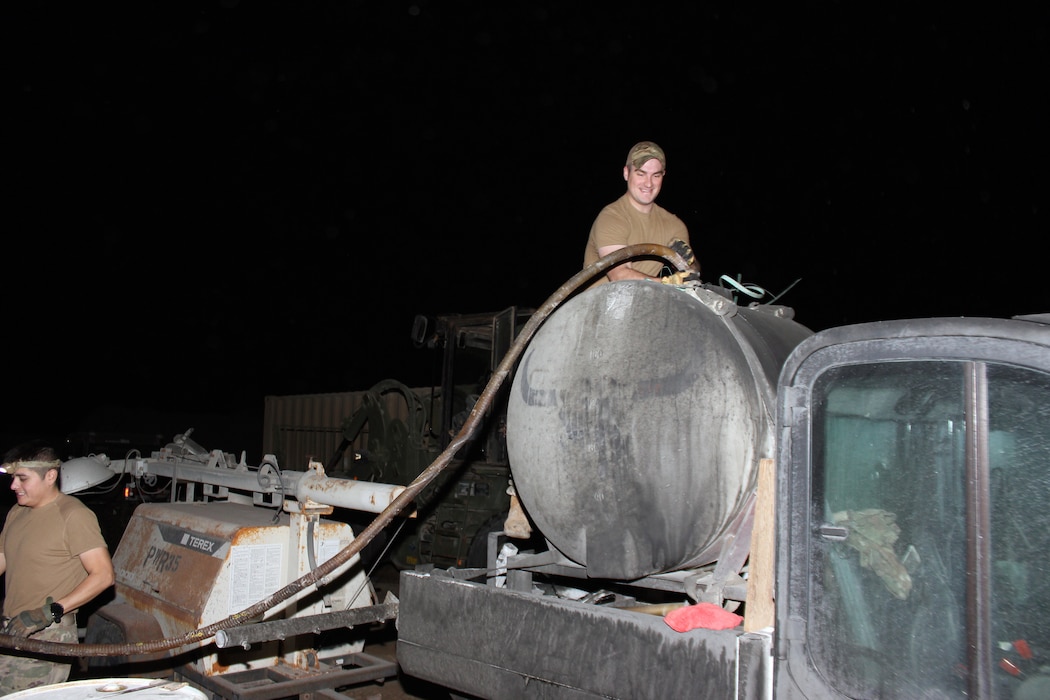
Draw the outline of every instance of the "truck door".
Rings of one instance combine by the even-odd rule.
[[[1022,319],[931,319],[860,325],[824,331],[803,342],[788,360],[781,376],[778,404],[777,564],[776,697],[927,698],[1005,698],[1050,697],[1050,677],[1042,667],[1050,663],[1050,331],[1045,317]]]

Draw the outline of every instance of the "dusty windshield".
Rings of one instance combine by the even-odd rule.
[[[1041,666],[1050,663],[1050,423],[1050,375],[1012,367],[964,362],[926,361],[856,365],[828,371],[816,387],[812,500],[814,535],[810,638],[814,666],[830,682],[850,697],[963,697],[967,692],[974,648],[990,670],[995,697],[1011,698],[1041,673]]]

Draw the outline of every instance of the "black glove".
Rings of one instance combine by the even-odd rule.
[[[696,259],[692,249],[686,242],[680,239],[674,239],[669,247],[683,258],[689,267],[696,268]]]
[[[36,609],[25,610],[9,619],[3,630],[4,634],[17,637],[27,637],[38,631],[42,630],[49,626],[54,620],[51,609],[53,598],[48,597],[44,606]]]
[[[660,278],[661,283],[682,286],[689,282],[699,282],[701,278],[699,273],[690,269],[689,271],[680,271]]]

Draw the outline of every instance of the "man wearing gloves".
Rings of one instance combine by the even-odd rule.
[[[114,569],[95,514],[76,498],[61,492],[59,483],[61,462],[53,448],[37,443],[26,443],[8,451],[3,460],[2,471],[12,477],[11,488],[18,502],[9,512],[0,535],[0,574],[5,574],[4,620],[0,633],[12,637],[30,637],[36,640],[66,643],[78,643],[75,611],[114,584]],[[72,656],[42,658],[26,652],[15,655],[0,655],[0,695],[39,686],[65,682],[71,669]]]
[[[603,208],[593,223],[585,250],[584,269],[600,258],[629,245],[652,243],[670,247],[685,258],[692,270],[680,272],[666,270],[663,261],[648,259],[637,259],[625,262],[609,269],[606,274],[593,281],[595,285],[609,281],[649,279],[670,284],[680,284],[688,279],[699,279],[699,269],[691,250],[687,228],[679,218],[654,202],[661,191],[666,169],[666,157],[661,147],[650,141],[641,141],[630,149],[623,170],[623,176],[628,188],[619,199]]]

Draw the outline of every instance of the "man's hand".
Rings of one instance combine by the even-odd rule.
[[[697,266],[695,255],[690,246],[684,241],[680,239],[674,239],[669,247],[673,251],[678,254],[684,259],[688,266],[695,269]]]
[[[9,619],[2,632],[8,636],[27,637],[38,631],[42,630],[49,626],[54,620],[50,609],[54,598],[48,597],[45,605],[41,608],[25,610]]]
[[[689,282],[699,282],[701,278],[698,272],[691,270],[676,272],[670,275],[660,278],[660,283],[681,286]]]

